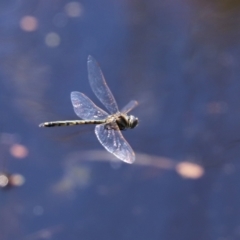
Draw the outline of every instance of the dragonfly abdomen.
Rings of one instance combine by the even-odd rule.
[[[86,124],[101,124],[105,123],[105,120],[71,120],[69,121],[60,121],[48,122],[42,123],[38,126],[41,127],[47,127],[64,126],[70,126]]]

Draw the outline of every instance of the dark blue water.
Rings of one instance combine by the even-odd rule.
[[[240,54],[239,16],[240,6],[237,1],[122,1],[96,0],[71,2],[64,0],[21,0],[0,2],[0,163],[1,171],[21,174],[25,179],[24,185],[0,191],[0,240],[39,239],[130,240],[134,239],[143,240],[208,240],[212,239],[231,240],[240,238],[240,190],[239,186],[240,128]],[[90,97],[97,105],[102,106],[92,92],[87,77],[87,57],[89,53],[96,58],[119,105],[120,109],[132,99],[139,100],[139,106],[132,112],[141,120],[137,128],[123,133],[136,153],[136,163],[130,165],[113,161],[97,140],[92,127],[79,126],[75,127],[47,129],[37,127],[41,122],[58,120],[77,119],[70,100],[70,91],[80,91]]]

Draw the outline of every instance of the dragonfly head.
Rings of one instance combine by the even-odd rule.
[[[121,114],[116,118],[116,122],[120,130],[125,130],[129,128],[131,128],[131,129],[137,126],[138,122],[138,118],[135,117],[131,115],[129,116],[125,114]]]
[[[134,128],[138,125],[138,118],[137,118],[132,115],[130,115],[128,119],[128,122],[129,128],[133,129]]]

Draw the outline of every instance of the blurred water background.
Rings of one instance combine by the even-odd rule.
[[[84,0],[80,1],[58,0],[1,0],[0,8],[0,172],[21,175],[24,182],[23,186],[0,189],[0,240],[70,239],[101,240],[160,240],[231,240],[240,239],[240,84],[240,2],[233,0],[196,0],[192,1],[168,0],[124,0]],[[136,153],[136,163],[129,165],[118,161],[104,150],[94,134],[94,128],[82,126],[63,128],[38,128],[39,123],[46,121],[77,119],[70,100],[70,91],[80,91],[90,97],[98,106],[102,106],[91,91],[87,77],[87,57],[89,53],[97,59],[120,108],[133,99],[139,100],[139,105],[133,112],[141,121],[135,130],[123,132],[126,138]]]

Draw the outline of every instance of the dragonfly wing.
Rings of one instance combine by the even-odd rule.
[[[95,105],[87,96],[82,93],[78,92],[72,92],[71,95],[71,99],[74,109],[75,112],[77,116],[84,120],[100,120],[107,119],[105,118],[109,115],[105,111]]]
[[[117,123],[114,127],[114,129],[110,128],[110,129],[107,128],[107,124],[100,124],[95,127],[95,133],[98,139],[105,149],[116,156],[118,158],[127,163],[133,163],[135,159],[135,154],[131,147],[128,143],[124,138],[122,134],[117,125]]]
[[[91,88],[95,94],[102,103],[108,110],[111,114],[118,112],[118,107],[114,97],[109,88],[106,82],[102,72],[98,64],[95,59],[91,56],[89,56],[88,59],[88,76]]]
[[[138,102],[134,100],[130,101],[121,111],[121,112],[126,114],[127,113],[131,111],[133,109],[138,105]]]

